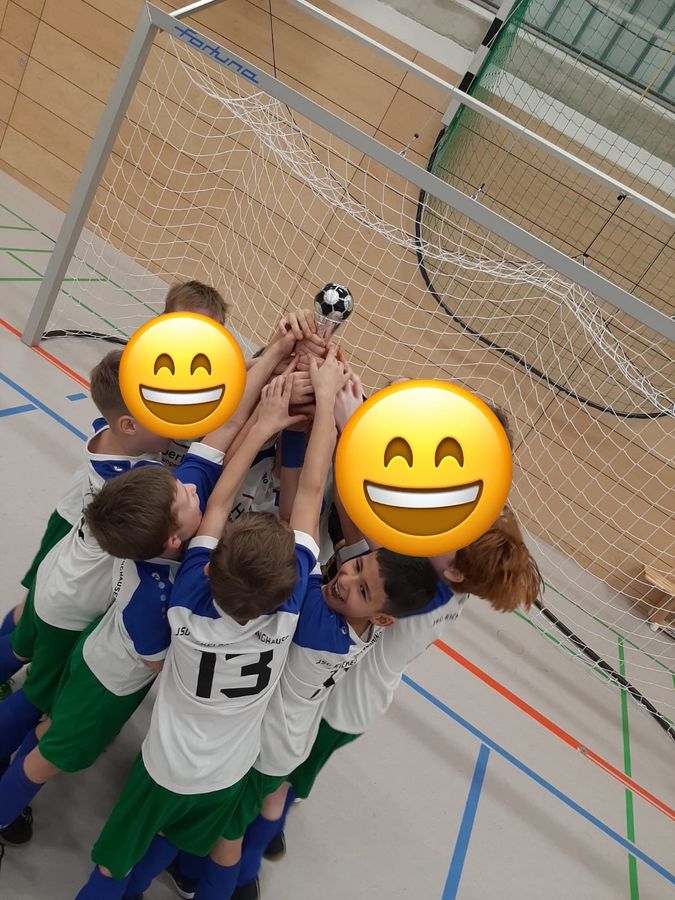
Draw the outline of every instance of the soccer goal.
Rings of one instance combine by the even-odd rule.
[[[27,344],[56,331],[125,339],[161,308],[168,283],[192,277],[215,284],[232,305],[231,326],[248,348],[263,345],[283,310],[307,304],[324,283],[337,282],[350,287],[356,308],[340,335],[369,392],[396,376],[451,379],[505,408],[514,422],[515,472],[512,500],[548,580],[546,606],[530,618],[539,631],[607,683],[625,687],[616,649],[630,657],[631,695],[673,733],[675,645],[665,633],[649,631],[641,603],[645,567],[667,576],[675,564],[673,532],[673,359],[675,320],[635,290],[628,267],[619,272],[573,256],[563,239],[536,233],[527,218],[547,195],[534,175],[505,204],[481,191],[487,168],[454,182],[443,174],[441,162],[461,157],[462,149],[440,142],[428,169],[372,137],[186,22],[185,15],[214,3],[197,3],[172,15],[148,5],[143,10],[80,179],[24,333]],[[672,233],[675,221],[659,194],[607,172],[565,147],[526,128],[504,110],[491,107],[345,26],[340,26],[402,67],[458,100],[521,150],[484,156],[492,173],[536,159],[539,171],[554,172],[562,190],[582,178],[599,198],[620,195],[627,223],[649,220],[660,233]],[[331,18],[307,3],[297,2],[308,14]],[[566,205],[568,226],[577,213]]]

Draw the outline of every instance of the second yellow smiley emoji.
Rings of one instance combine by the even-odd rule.
[[[336,486],[349,517],[367,537],[389,549],[409,555],[434,557],[466,546],[490,528],[499,515],[508,495],[512,476],[512,457],[507,437],[495,414],[476,395],[448,382],[416,380],[390,386],[372,396],[352,415],[338,443],[335,468]]]
[[[148,429],[163,436],[176,439],[195,439],[222,425],[232,414],[241,400],[246,381],[246,365],[241,351],[236,341],[228,331],[208,317],[192,313],[180,312],[160,316],[144,325],[133,335],[123,353],[120,364],[120,388],[130,413]]]

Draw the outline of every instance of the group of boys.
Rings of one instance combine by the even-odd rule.
[[[76,772],[91,766],[137,709],[161,671],[149,729],[126,785],[91,853],[95,867],[76,900],[140,898],[156,876],[167,868],[181,897],[202,900],[256,900],[262,858],[283,855],[285,816],[295,797],[307,797],[319,772],[334,751],[367,730],[390,704],[405,667],[457,617],[468,594],[480,595],[501,611],[531,604],[541,590],[541,578],[508,507],[485,535],[463,550],[433,559],[406,557],[368,544],[326,488],[337,436],[363,399],[360,381],[340,352],[319,337],[313,315],[298,311],[283,318],[269,345],[249,362],[246,389],[236,412],[223,426],[187,447],[169,447],[128,413],[118,385],[120,351],[110,352],[92,372],[91,393],[101,415],[85,448],[85,463],[49,521],[40,549],[23,583],[29,591],[25,603],[7,616],[0,631],[0,683],[29,663],[25,683],[0,705],[0,841],[20,844],[30,837],[29,805],[45,782],[61,772]],[[226,306],[217,291],[196,281],[171,288],[164,312],[191,311],[226,322]],[[333,504],[341,533],[337,551],[323,572],[319,564],[320,523],[327,521]]]

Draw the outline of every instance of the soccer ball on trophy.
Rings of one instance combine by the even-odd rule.
[[[350,291],[346,286],[329,283],[315,295],[314,302],[315,317],[319,335],[328,342],[339,326],[344,323],[353,310],[354,302]]]

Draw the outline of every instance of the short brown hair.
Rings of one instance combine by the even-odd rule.
[[[251,512],[245,513],[235,520],[226,524],[223,534],[211,557],[209,572],[209,579],[214,600],[221,610],[237,620],[247,620],[271,613],[291,597],[297,577],[294,534],[289,526],[272,513]]]
[[[462,573],[465,579],[458,586],[458,590],[479,596],[487,600],[495,610],[510,612],[521,606],[527,609],[543,594],[544,582],[536,562],[531,555],[525,543],[514,514],[509,507],[505,507],[497,522],[479,538],[465,548],[457,551],[454,564]]]
[[[172,512],[172,506],[176,497],[176,480],[170,471],[159,465],[141,465],[106,482],[84,511],[85,520],[93,536],[104,551],[115,557],[142,560],[160,556],[169,537],[178,528]]]
[[[112,350],[92,370],[90,378],[90,386],[92,399],[97,408],[110,424],[119,416],[129,414],[121,392],[119,380],[119,368],[123,350]]]
[[[219,292],[213,287],[192,279],[184,283],[179,283],[172,286],[167,293],[163,313],[184,312],[202,312],[223,326],[226,324],[229,310],[227,303]]]

